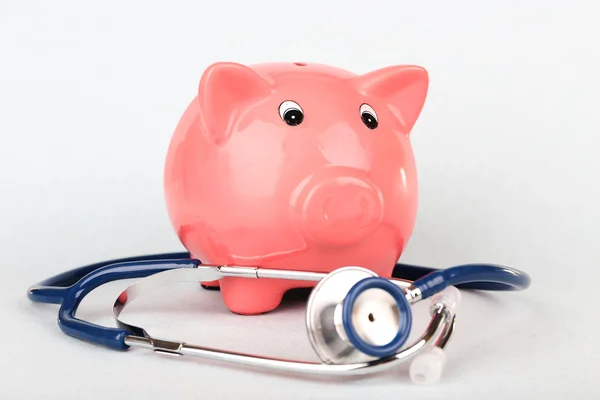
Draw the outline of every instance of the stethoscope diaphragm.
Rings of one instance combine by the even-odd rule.
[[[374,272],[360,267],[343,267],[324,277],[314,288],[309,298],[306,311],[306,322],[308,337],[315,352],[322,362],[329,364],[347,364],[367,362],[395,354],[408,339],[412,323],[412,316],[409,304],[402,289],[390,280],[378,277]]]

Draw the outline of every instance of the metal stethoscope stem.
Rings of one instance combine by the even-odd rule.
[[[434,346],[444,348],[452,334],[455,321],[455,312],[448,304],[434,303],[431,308],[431,320],[423,335],[410,346],[388,357],[361,362],[346,364],[332,364],[286,360],[221,350],[175,341],[153,338],[142,328],[125,323],[119,316],[125,307],[139,297],[158,287],[181,282],[194,282],[212,280],[228,276],[256,279],[264,278],[301,280],[317,282],[325,278],[327,274],[309,272],[273,270],[248,267],[214,266],[200,266],[194,269],[183,269],[161,272],[141,280],[126,289],[121,299],[126,298],[125,302],[118,300],[114,303],[113,312],[119,326],[128,330],[143,333],[139,336],[133,335],[125,337],[125,342],[128,346],[148,349],[160,354],[179,356],[191,356],[219,362],[224,362],[278,371],[298,373],[310,375],[342,376],[349,375],[366,375],[389,369],[409,361],[428,347]],[[407,300],[411,303],[419,302],[420,297],[410,290],[411,281],[392,279],[391,281],[406,291]]]
[[[124,341],[130,346],[152,350],[162,354],[199,357],[204,359],[262,368],[272,370],[299,373],[310,375],[326,375],[331,376],[354,375],[365,375],[390,369],[411,359],[430,344],[437,342],[436,346],[443,348],[450,337],[455,318],[454,314],[449,320],[447,310],[439,309],[435,313],[423,336],[408,348],[390,357],[369,362],[344,365],[335,365],[270,358],[254,355],[220,350],[178,342],[155,339],[150,337],[128,336]]]

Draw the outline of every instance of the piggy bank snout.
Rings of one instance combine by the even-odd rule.
[[[384,205],[380,190],[364,176],[359,173],[346,172],[333,175],[317,176],[305,187],[296,211],[304,236],[309,240],[322,245],[335,246],[346,246],[356,244],[371,235],[378,228],[382,221]]]

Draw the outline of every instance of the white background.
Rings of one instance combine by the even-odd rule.
[[[1,0],[0,7],[0,239],[2,278],[0,282],[1,398],[249,398],[375,399],[379,398],[522,399],[596,398],[600,397],[597,282],[600,277],[599,113],[598,8],[594,1],[355,1],[215,1],[211,2],[33,1]],[[417,227],[402,261],[442,267],[474,261],[502,263],[530,272],[534,285],[525,293],[464,293],[456,335],[448,348],[449,359],[444,380],[434,387],[416,387],[406,378],[406,368],[360,380],[334,381],[281,376],[192,359],[163,358],[143,350],[120,353],[77,341],[61,333],[56,324],[56,306],[32,304],[26,299],[26,287],[48,276],[79,265],[117,257],[182,249],[165,214],[161,174],[168,142],[179,117],[196,90],[202,71],[215,61],[235,61],[249,64],[268,61],[313,61],[335,65],[360,73],[392,64],[411,63],[427,67],[431,78],[429,97],[412,136],[419,171],[420,199]],[[289,303],[266,317],[240,317],[227,312],[217,294],[193,286],[167,291],[133,305],[127,320],[147,325],[152,334],[244,351],[314,360],[303,326],[302,302]],[[82,304],[81,317],[111,325],[110,307],[115,297],[130,281],[99,288]],[[423,327],[426,308],[420,307],[416,330]]]

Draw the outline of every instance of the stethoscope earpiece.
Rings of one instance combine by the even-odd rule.
[[[441,339],[443,343],[439,343],[426,349],[415,357],[410,363],[409,372],[409,376],[414,383],[421,385],[428,385],[436,383],[441,379],[447,358],[444,348],[449,335],[447,335],[445,339]],[[451,312],[455,312],[460,305],[461,297],[460,290],[453,286],[448,286],[445,289],[431,297],[431,314],[435,313],[437,309],[445,308]],[[449,326],[453,327],[453,324]]]

